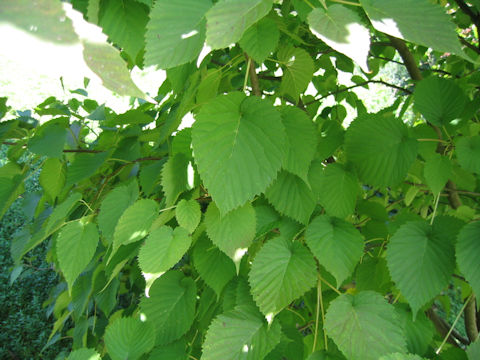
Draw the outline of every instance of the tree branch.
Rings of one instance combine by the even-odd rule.
[[[429,308],[426,312],[427,317],[431,320],[435,327],[435,328],[442,338],[446,336],[450,329],[450,325],[446,321],[439,317],[433,308]],[[469,341],[461,336],[457,331],[453,330],[447,339],[447,342],[457,347],[460,347],[457,340],[463,344],[468,345]]]
[[[469,42],[463,37],[459,35],[458,36],[460,42],[472,50],[479,54],[480,54],[480,49]]]
[[[413,56],[404,41],[398,38],[388,35],[387,35],[393,45],[399,53],[408,72],[413,80],[418,81],[422,80],[423,77],[417,64]]]
[[[261,96],[262,94],[261,90],[260,89],[258,77],[255,70],[255,65],[254,60],[248,57],[247,53],[244,53],[248,65],[249,61],[248,60],[250,59],[250,65],[248,70],[251,84],[252,88],[252,93],[256,96]]]
[[[464,319],[466,332],[470,342],[474,342],[478,338],[479,332],[477,327],[476,306],[476,300],[475,296],[471,296],[469,301],[464,311]]]
[[[474,13],[471,7],[470,7],[462,0],[455,0],[455,1],[459,7],[464,13],[468,15],[475,26],[477,30],[477,34],[479,30],[480,32],[480,17],[479,15]],[[480,43],[479,41],[478,47],[480,48]]]

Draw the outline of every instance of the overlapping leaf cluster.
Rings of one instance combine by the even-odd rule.
[[[0,201],[2,214],[22,192],[29,165],[17,162],[26,153],[32,161],[43,160],[40,182],[44,192],[33,200],[34,222],[12,242],[12,255],[18,265],[24,255],[45,240],[52,244],[48,257],[65,279],[52,294],[52,312],[57,319],[51,341],[63,331],[73,338],[71,359],[291,359],[422,359],[439,358],[476,359],[479,345],[475,296],[480,296],[480,234],[479,209],[480,139],[476,25],[480,23],[480,4],[422,0],[303,1],[299,0],[211,0],[101,1],[72,1],[90,22],[98,24],[132,67],[153,65],[168,71],[154,103],[141,101],[121,115],[87,97],[77,97],[65,103],[52,98],[39,105],[32,116],[11,117],[0,124],[0,139],[10,145],[9,162],[0,169]],[[397,89],[392,106],[372,114],[350,88],[364,86],[375,81]],[[438,308],[450,309],[446,289],[461,288],[466,334],[448,330],[456,326],[439,316]],[[406,66],[411,78],[405,86],[374,78],[386,63],[394,61]],[[192,127],[176,131],[189,112],[195,120]],[[344,86],[339,72],[348,73],[354,86]],[[50,119],[38,125],[37,117]]]

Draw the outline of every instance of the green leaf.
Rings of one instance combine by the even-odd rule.
[[[437,195],[442,191],[449,178],[452,177],[452,168],[451,161],[447,157],[436,154],[432,154],[426,161],[424,169],[424,176],[427,184],[434,194]]]
[[[304,50],[300,48],[288,47],[283,47],[278,51],[277,56],[282,66],[283,72],[282,81],[280,87],[280,92],[287,95],[297,102],[300,94],[304,92],[312,79],[314,71],[314,62],[308,53]]]
[[[314,255],[318,260],[320,264],[336,278],[337,284],[338,288],[345,279],[351,275],[356,265],[362,256],[364,245],[362,236],[356,228],[351,224],[343,220],[325,215],[322,215],[317,217],[308,225],[305,236],[307,244]]]
[[[434,4],[427,0],[392,0],[388,1],[380,0],[360,0],[362,5],[376,30],[380,31],[395,37],[399,38],[428,47],[438,51],[455,53],[460,55],[463,54],[454,25],[449,16],[441,6]]]
[[[61,271],[62,271],[68,284],[70,292],[75,281],[92,259],[95,253],[99,239],[98,229],[94,223],[86,222],[85,218],[83,218],[69,223],[62,228],[56,240],[56,251]]]
[[[218,248],[232,259],[238,268],[241,259],[254,239],[256,231],[256,222],[255,211],[250,202],[241,207],[234,210],[223,216],[214,202],[211,202],[205,215],[205,221],[206,231],[209,237]]]
[[[137,200],[139,192],[137,182],[133,182],[128,185],[119,186],[109,192],[102,202],[100,208],[97,220],[98,225],[103,237],[107,239],[108,243],[112,242],[114,233],[118,220],[125,210]]]
[[[166,360],[187,360],[188,358],[186,351],[187,344],[184,338],[181,339],[172,343],[158,347],[154,348],[154,350],[150,353],[149,360],[159,360],[157,359]]]
[[[403,354],[396,352],[398,353],[389,354],[391,355],[382,356],[379,360],[424,360],[420,356],[411,354]]]
[[[254,307],[239,306],[232,310],[227,312],[216,317],[208,329],[203,346],[203,352],[202,359],[207,360],[253,360],[262,359],[280,342],[281,328],[280,324],[276,321],[269,327]]]
[[[217,69],[208,69],[205,74],[202,78],[197,90],[196,99],[197,104],[204,104],[208,102],[217,96],[220,84],[222,77],[222,72]],[[190,143],[188,143],[188,148],[190,151]],[[176,136],[178,136],[178,132]]]
[[[101,26],[103,31],[109,36],[110,40],[124,50],[134,62],[138,54],[144,45],[145,29],[148,19],[148,8],[139,4],[137,1],[129,0],[124,0],[120,1],[114,0],[102,0],[99,16],[99,20],[98,25]]]
[[[317,150],[317,157],[322,161],[329,157],[343,144],[345,131],[341,124],[335,120],[327,120],[323,122],[323,123],[319,132],[319,138]]]
[[[315,154],[317,145],[317,136],[315,126],[308,116],[303,111],[296,107],[288,106],[281,107],[282,122],[286,131],[288,143],[287,153],[283,161],[283,168],[293,174],[297,175],[305,181],[307,181],[308,173],[310,166]]]
[[[151,324],[143,322],[138,319],[132,318],[118,318],[106,328],[105,335],[105,343],[108,353],[113,360],[122,360],[126,359],[133,360],[139,359],[142,355],[149,352],[153,347],[155,343],[155,333]]]
[[[164,345],[178,339],[188,331],[193,322],[195,313],[196,295],[196,286],[194,281],[190,278],[185,277],[180,271],[169,271],[154,282],[150,290],[150,296],[142,299],[140,303],[140,307],[147,319],[147,323],[153,324],[156,330],[156,345]]]
[[[329,46],[335,50],[349,57],[353,60],[366,72],[368,72],[367,58],[370,50],[370,32],[368,28],[363,25],[361,20],[357,13],[342,5],[334,4],[325,10],[322,8],[316,8],[311,11],[308,17],[308,23],[312,32]]]
[[[267,242],[257,254],[254,259],[249,276],[249,282],[252,289],[251,291],[255,301],[264,315],[268,318],[273,316],[279,312],[286,306],[312,288],[316,283],[316,266],[314,258],[307,248],[297,241],[293,242],[282,237],[278,237]]]
[[[463,91],[453,80],[449,79],[434,77],[430,77],[421,81],[416,85],[414,93],[414,108],[423,115],[428,122],[440,127],[448,125],[452,120],[456,119],[463,113],[467,98]]]
[[[219,49],[224,48],[239,41],[246,30],[266,15],[272,7],[273,0],[219,0],[207,13],[207,34],[206,32],[207,44],[213,49]]]
[[[71,352],[67,359],[68,360],[101,360],[100,354],[97,353],[94,349],[82,348]]]
[[[66,139],[67,131],[64,125],[57,122],[50,121],[38,128],[34,136],[28,143],[28,148],[31,152],[53,158],[61,158],[63,154],[63,150]]]
[[[399,119],[390,114],[369,114],[358,118],[347,128],[345,145],[348,160],[354,165],[358,173],[360,179],[370,185],[383,187],[397,184],[405,178],[408,170],[413,163],[417,155],[417,141],[409,137],[407,126]]]
[[[477,340],[469,345],[466,350],[468,357],[469,360],[477,360],[480,356],[480,340],[478,337]]]
[[[355,360],[377,360],[381,356],[394,352],[406,353],[405,342],[401,328],[397,324],[394,308],[379,294],[371,291],[364,291],[353,296],[349,294],[341,295],[331,302],[326,314],[325,326],[328,336],[332,338],[337,346],[348,359]]]
[[[317,195],[320,204],[324,207],[326,212],[330,215],[335,216],[340,218],[344,218],[354,212],[357,198],[360,193],[360,189],[356,175],[350,171],[346,169],[344,165],[336,163],[330,164],[326,167],[320,163],[316,164],[310,168],[309,181],[313,191]]]
[[[173,229],[168,226],[161,226],[151,232],[145,241],[139,252],[138,259],[140,268],[147,282],[146,287],[146,293],[148,294],[149,289],[153,280],[160,276],[171,268],[180,261],[182,257],[190,247],[192,241],[186,229],[179,227]]]
[[[425,313],[421,312],[417,314],[415,321],[412,321],[412,313],[406,304],[397,304],[396,309],[396,314],[400,324],[404,331],[408,351],[415,354],[424,355],[427,351],[435,333],[435,329],[432,323]]]
[[[121,96],[131,96],[146,99],[147,97],[136,85],[132,80],[130,73],[123,59],[121,58],[120,53],[117,49],[110,45],[105,43],[94,43],[86,41],[83,41],[83,56],[86,63],[91,70],[101,79],[104,86]]]
[[[388,270],[386,260],[382,257],[374,257],[376,258],[365,257],[357,267],[355,277],[356,287],[359,291],[368,290],[372,290],[384,294],[390,291],[392,283]]]
[[[189,161],[184,154],[178,153],[171,157],[168,160],[163,167],[161,174],[161,182],[166,199],[166,205],[170,206],[174,204],[180,194],[189,189],[188,180],[188,174],[187,172]]]
[[[64,164],[59,159],[55,158],[48,158],[45,162],[42,168],[39,178],[39,182],[43,189],[45,193],[49,198],[52,203],[60,193],[64,186],[66,177]]]
[[[202,236],[196,243],[192,254],[194,267],[198,272],[200,276],[205,282],[209,286],[214,290],[219,298],[224,287],[236,274],[236,270],[235,265],[232,260],[211,243],[211,242],[206,236]]]
[[[449,282],[455,266],[453,239],[456,235],[454,218],[442,217],[437,218],[433,226],[421,221],[411,221],[401,226],[390,240],[387,253],[387,263],[392,278],[403,295],[409,303],[415,318],[418,310],[440,292]],[[444,222],[443,226],[439,222]]]
[[[275,50],[278,44],[280,36],[280,32],[277,25],[274,20],[267,17],[262,19],[248,29],[243,35],[239,42],[241,47],[255,61],[260,64]]]
[[[304,224],[307,223],[315,207],[315,197],[307,184],[299,177],[286,171],[281,171],[272,185],[265,191],[265,195],[269,202],[274,206],[277,211],[294,219]]]
[[[458,161],[462,167],[466,170],[474,172],[480,175],[480,136],[476,136],[468,137],[462,137],[457,140],[455,149]]]
[[[480,262],[478,261],[480,254],[480,244],[478,240],[480,235],[480,222],[476,221],[468,224],[463,227],[458,235],[456,247],[456,256],[458,265],[460,270],[470,284],[475,294],[480,298],[480,279],[478,275],[480,270]]]
[[[182,199],[177,205],[175,210],[175,214],[178,224],[189,231],[191,234],[196,229],[200,221],[201,217],[201,211],[199,203],[195,199],[189,200]]]
[[[174,2],[167,0],[156,0],[150,14],[150,20],[147,26],[146,39],[146,48],[145,61],[146,65],[156,65],[163,69],[169,69],[195,60],[199,54],[203,46],[205,39],[205,15],[212,5],[210,0],[179,0]]]
[[[126,245],[140,240],[147,235],[154,220],[158,215],[158,205],[154,200],[148,199],[142,199],[137,201],[126,209],[121,216],[118,221],[115,228],[113,240],[113,248],[118,249],[122,245]]]
[[[45,226],[46,233],[50,233],[56,231],[58,227],[62,225],[66,217],[78,206],[78,202],[82,199],[82,195],[79,193],[72,193],[67,199],[60,204],[55,207],[55,208],[49,217],[47,222]]]
[[[93,175],[103,164],[110,154],[109,152],[101,152],[99,153],[76,153],[72,162],[67,169],[66,188],[81,181]]]
[[[284,158],[286,138],[280,115],[268,101],[262,100],[257,97],[246,97],[243,93],[234,92],[227,95],[221,95],[202,107],[196,118],[192,131],[192,142],[195,158],[201,178],[218,207],[223,214],[242,205],[264,191],[269,184],[274,180]]]

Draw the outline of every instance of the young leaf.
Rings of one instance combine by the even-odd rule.
[[[224,287],[236,274],[235,265],[232,260],[216,247],[212,243],[206,236],[201,236],[199,240],[196,243],[192,254],[194,267],[198,272],[200,276],[205,282],[209,286],[214,290],[219,298]]]
[[[113,244],[114,249],[118,249],[122,245],[126,245],[140,240],[147,235],[154,220],[158,215],[158,205],[154,200],[148,199],[142,199],[135,202],[125,210],[119,219],[114,231]]]
[[[283,168],[288,171],[298,176],[306,182],[310,165],[315,155],[317,144],[317,136],[314,124],[306,114],[298,108],[291,106],[283,106],[280,110],[282,121],[286,131],[288,143],[289,144],[286,155],[283,161]]]
[[[396,352],[406,353],[406,348],[402,330],[398,325],[393,306],[387,303],[385,299],[377,293],[370,291],[364,291],[353,296],[349,294],[341,295],[331,302],[326,314],[325,327],[327,333],[346,357],[352,360],[377,360],[381,356]]]
[[[218,207],[223,214],[244,204],[263,191],[276,177],[285,153],[285,131],[281,121],[280,114],[268,102],[255,97],[246,97],[243,93],[234,92],[226,95],[221,95],[202,107],[196,118],[192,131],[192,142],[195,158],[201,178]]]
[[[117,318],[114,322],[108,325],[105,332],[105,343],[108,353],[113,360],[122,360],[126,359],[137,360],[144,354],[149,352],[155,346],[155,333],[152,325],[147,322],[143,322],[138,319],[130,318]]]
[[[128,185],[124,185],[117,187],[108,193],[101,204],[99,213],[97,219],[98,226],[103,236],[107,239],[108,243],[112,242],[114,233],[118,220],[125,210],[137,200],[139,192],[137,183],[134,181]]]
[[[145,243],[141,248],[138,256],[139,266],[147,281],[146,292],[147,294],[152,281],[160,276],[176,264],[182,257],[189,248],[191,244],[191,237],[186,229],[179,227],[173,229],[168,226],[161,226],[151,232],[145,241]]]
[[[207,13],[207,44],[213,49],[219,49],[224,48],[239,41],[246,30],[266,15],[272,7],[273,0],[219,0]]]
[[[362,236],[353,225],[343,220],[322,215],[317,217],[308,225],[305,236],[307,244],[314,255],[318,259],[320,264],[336,278],[338,288],[346,278],[351,275],[356,265],[362,256],[364,246]]]
[[[279,312],[286,306],[312,288],[316,282],[316,266],[315,261],[311,253],[299,242],[293,242],[282,237],[278,237],[271,240],[265,244],[255,257],[249,275],[249,282],[251,286],[254,299],[262,312],[268,318],[273,316]]]
[[[480,270],[480,263],[478,259],[480,258],[480,244],[478,240],[480,235],[480,222],[476,221],[468,224],[463,227],[458,235],[456,247],[456,256],[458,265],[460,270],[472,287],[475,294],[480,298],[480,279],[478,275]]]
[[[194,281],[190,278],[185,277],[180,271],[169,271],[154,282],[150,290],[149,296],[142,299],[140,303],[140,308],[145,315],[148,323],[153,324],[156,331],[156,345],[165,345],[179,338],[186,333],[192,324],[195,315],[196,293],[196,286]]]
[[[428,47],[438,51],[454,53],[459,55],[463,54],[455,29],[455,26],[441,6],[434,4],[427,0],[362,0],[360,1],[375,29],[386,34]]]
[[[256,224],[255,211],[250,203],[248,203],[241,207],[234,210],[223,216],[221,214],[215,203],[211,202],[205,215],[205,219],[206,231],[209,237],[218,248],[232,259],[238,268],[241,259],[248,248],[251,244],[255,236],[256,230]]]
[[[266,58],[276,49],[280,36],[280,32],[275,21],[267,17],[265,17],[249,28],[243,35],[239,42],[243,50],[259,64],[263,63]]]
[[[56,240],[56,248],[59,264],[68,284],[70,291],[71,291],[73,284],[77,278],[93,258],[99,240],[99,236],[96,224],[87,222],[83,218],[69,223],[62,228]]]
[[[457,231],[457,219],[444,217],[436,220],[433,226],[421,221],[411,221],[401,226],[390,240],[387,253],[387,263],[392,278],[403,295],[409,303],[415,318],[418,310],[440,292],[448,283],[455,266],[453,238],[455,238]]]
[[[145,61],[146,65],[155,65],[163,69],[169,69],[195,60],[199,54],[203,46],[205,39],[205,15],[212,5],[210,0],[182,0],[173,2],[168,0],[157,0],[151,10],[150,19],[147,26],[146,39],[146,48]]]
[[[201,211],[200,206],[197,201],[193,200],[188,200],[182,199],[177,205],[175,210],[175,214],[178,224],[189,231],[191,234],[196,229],[200,221],[201,217]]]
[[[262,359],[280,342],[281,330],[280,324],[275,320],[270,327],[262,318],[255,307],[243,306],[239,306],[234,309],[216,317],[208,329],[203,347],[203,352],[202,359],[207,360],[227,360],[246,359],[251,360],[258,359]]]
[[[409,137],[407,126],[399,119],[390,114],[370,114],[358,118],[350,125],[347,131],[345,145],[348,160],[356,167],[359,176],[361,180],[373,186],[388,186],[397,184],[404,179],[417,154],[417,141]]]
[[[308,53],[304,50],[300,48],[288,47],[282,47],[277,54],[278,60],[281,62],[284,75],[283,75],[280,87],[280,92],[291,97],[291,99],[297,102],[300,94],[304,92],[312,79],[314,71],[314,62]]]
[[[319,38],[332,48],[337,51],[349,57],[353,60],[366,72],[368,72],[367,58],[370,48],[370,32],[368,28],[363,25],[361,20],[355,12],[344,6],[335,3],[326,10],[322,8],[316,8],[311,11],[308,17],[308,21],[311,31]]]
[[[453,80],[449,79],[434,77],[430,77],[419,82],[416,86],[414,93],[414,108],[422,114],[428,122],[440,127],[448,125],[451,121],[456,119],[460,116],[464,109],[467,98],[463,91]]]
[[[296,220],[304,224],[308,223],[308,221],[315,207],[315,201],[314,196],[307,184],[299,177],[286,171],[281,171],[274,182],[265,192],[265,196],[268,200],[279,212]]]

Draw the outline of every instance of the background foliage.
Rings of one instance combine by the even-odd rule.
[[[63,102],[51,96],[30,112],[13,112],[2,97],[0,104],[0,139],[8,146],[7,161],[0,169],[0,215],[21,197],[28,224],[11,240],[12,276],[21,275],[38,249],[45,249],[48,262],[62,277],[45,304],[56,320],[43,351],[55,351],[50,346],[65,338],[72,342],[69,359],[207,359],[476,359],[479,350],[476,296],[480,294],[479,204],[480,144],[478,74],[480,3],[419,0],[304,1],[240,0],[72,1],[74,7],[108,36],[109,42],[93,43],[74,32],[60,2],[44,0],[37,3],[42,22],[32,18],[40,36],[66,42],[82,41],[85,61],[113,91],[136,98],[128,111],[120,114],[88,97],[86,89],[77,89],[73,98]],[[153,65],[167,70],[167,78],[152,100],[131,81],[128,69]],[[352,88],[380,85],[396,90],[392,105],[370,113]],[[28,28],[24,12],[31,11],[27,1],[1,3],[0,10],[15,25]],[[391,61],[404,66],[406,73],[401,82],[391,83],[375,76]],[[29,193],[25,181],[38,175],[39,192]],[[187,114],[195,119],[193,126],[177,131]]]

